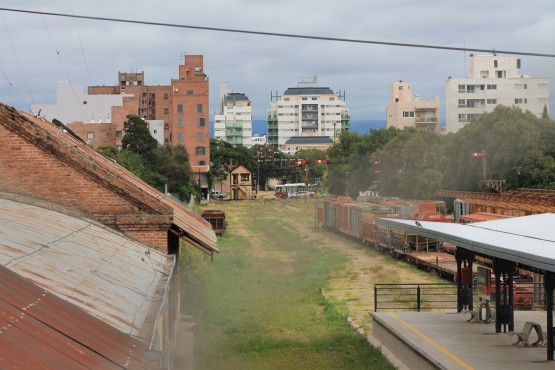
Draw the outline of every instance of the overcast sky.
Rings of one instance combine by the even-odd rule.
[[[211,120],[218,109],[218,84],[224,80],[237,92],[245,93],[253,103],[253,119],[265,119],[271,92],[282,94],[288,87],[295,87],[299,76],[318,76],[320,84],[335,91],[344,90],[352,120],[385,119],[385,108],[388,103],[390,83],[399,80],[407,81],[422,100],[439,96],[442,103],[441,121],[444,122],[445,83],[448,77],[466,77],[470,52],[438,50],[289,38],[75,19],[0,11],[0,101],[27,111],[32,104],[55,103],[56,82],[68,80],[79,86],[116,84],[118,72],[144,71],[146,85],[170,85],[170,78],[176,78],[183,54],[202,54],[210,84]],[[187,25],[365,40],[555,54],[555,2],[551,0],[518,1],[510,0],[467,1],[409,0],[356,0],[338,1],[316,0],[256,0],[150,1],[2,0],[0,7],[8,8]],[[550,110],[555,109],[555,58],[522,56],[522,74],[538,77],[548,77],[550,81]]]

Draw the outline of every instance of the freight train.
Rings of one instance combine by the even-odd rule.
[[[386,199],[382,198],[369,199],[365,201],[354,201],[349,197],[336,197],[322,201],[317,210],[317,217],[319,226],[327,230],[336,232],[386,253],[415,265],[419,268],[432,272],[449,281],[456,281],[456,260],[454,254],[455,246],[416,234],[396,229],[391,229],[376,225],[375,220],[379,218],[389,218],[412,219],[416,221],[454,222],[454,220],[445,216],[445,201],[412,201],[395,198]],[[456,215],[459,223],[469,223],[508,217],[506,216],[480,212],[471,214],[464,214],[470,210],[466,209]],[[530,292],[530,288],[526,284],[519,288],[518,282],[515,289],[515,303],[522,308],[531,308],[533,302],[525,295]],[[519,271],[524,280],[528,280],[526,271]],[[455,203],[456,207],[464,206],[464,202]],[[492,261],[478,261],[486,265]],[[472,267],[476,270],[477,264]]]

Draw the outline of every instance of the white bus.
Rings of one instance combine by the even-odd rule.
[[[283,199],[290,197],[294,198],[296,197],[298,192],[307,190],[306,189],[306,184],[302,183],[287,183],[289,184],[276,185],[275,188],[275,197],[280,198],[285,198]]]

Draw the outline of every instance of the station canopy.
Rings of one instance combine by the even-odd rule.
[[[551,213],[540,214],[466,224],[446,223],[409,220],[389,219],[377,219],[376,224],[380,227],[386,227],[424,236],[440,241],[451,243],[459,247],[484,255],[502,259],[518,263],[523,267],[551,272],[555,272],[555,214]]]

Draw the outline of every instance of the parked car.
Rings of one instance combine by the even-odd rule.
[[[222,200],[225,198],[226,194],[225,192],[221,192],[214,190],[211,191],[211,196],[213,199],[217,199]]]
[[[276,198],[286,199],[288,195],[287,196],[287,192],[278,192],[274,194]]]

